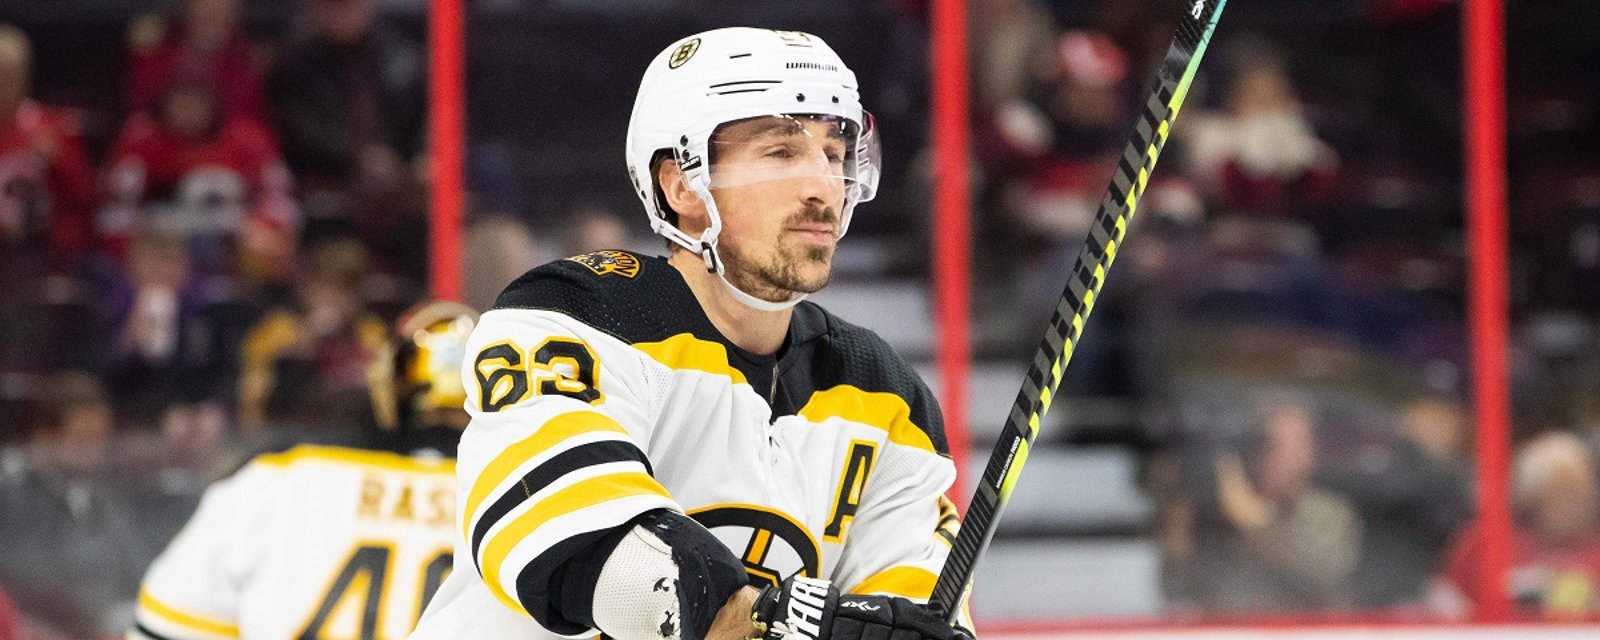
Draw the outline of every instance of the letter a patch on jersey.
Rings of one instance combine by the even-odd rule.
[[[876,445],[870,441],[854,440],[851,445],[836,492],[834,503],[824,533],[824,541],[842,543],[846,528],[859,509],[868,478],[871,473],[877,450]]]
[[[640,263],[637,257],[622,251],[604,250],[566,258],[583,265],[598,275],[608,275],[615,274],[632,279],[639,273]]]

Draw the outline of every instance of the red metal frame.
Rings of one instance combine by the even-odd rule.
[[[948,443],[960,477],[965,477],[970,441],[966,418],[968,381],[971,355],[970,338],[970,226],[968,144],[968,86],[966,48],[966,0],[934,0],[932,7],[931,85],[932,99],[932,135],[935,160],[933,177],[934,193],[932,239],[937,362],[941,380],[941,400]],[[957,480],[957,499],[965,509],[964,481]]]
[[[463,175],[465,119],[464,0],[430,0],[428,22],[429,59],[430,207],[430,293],[435,299],[460,300],[462,295],[461,232],[464,203]]]
[[[1472,355],[1473,400],[1476,413],[1477,500],[1479,525],[1488,537],[1481,559],[1484,575],[1493,577],[1499,587],[1488,590],[1492,598],[1478,606],[1474,616],[1483,623],[1509,620],[1512,612],[1508,583],[1512,529],[1509,504],[1510,405],[1507,357],[1508,294],[1506,153],[1505,146],[1504,0],[1465,0],[1463,22],[1463,64],[1464,70],[1466,199],[1469,252],[1469,302]]]

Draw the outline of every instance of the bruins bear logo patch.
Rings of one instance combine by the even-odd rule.
[[[606,250],[571,257],[566,259],[585,266],[598,275],[616,274],[629,278],[634,278],[640,270],[640,262],[636,256],[622,251]]]
[[[676,49],[669,59],[668,64],[670,69],[677,69],[689,61],[698,50],[701,43],[700,38],[694,38],[686,42]]]

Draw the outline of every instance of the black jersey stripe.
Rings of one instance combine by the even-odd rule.
[[[479,553],[482,542],[489,530],[519,504],[565,475],[577,470],[606,463],[632,461],[639,462],[645,467],[645,471],[653,476],[653,470],[644,453],[633,443],[620,440],[607,440],[580,445],[556,455],[531,470],[516,484],[512,486],[495,499],[479,518],[472,533],[471,546],[473,562],[480,570]]]
[[[617,541],[631,529],[630,525],[586,532],[568,537],[542,551],[517,573],[515,597],[527,612],[544,628],[554,633],[568,636],[586,633],[593,625],[592,598],[600,567],[594,567],[592,572],[561,571],[569,563],[581,555],[603,550],[608,558]],[[600,542],[613,537],[602,550]],[[594,573],[576,577],[575,573]]]

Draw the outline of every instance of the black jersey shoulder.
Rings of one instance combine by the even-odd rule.
[[[899,357],[887,343],[873,331],[849,322],[810,302],[803,302],[796,307],[794,331],[815,335],[809,366],[814,390],[823,390],[844,384],[871,392],[886,392],[899,396],[908,404],[912,422],[923,430],[939,453],[948,455],[949,449],[944,430],[942,413],[933,395],[914,370]]]
[[[625,251],[600,251],[554,261],[532,269],[511,283],[497,299],[493,309],[532,309],[558,312],[612,335],[626,343],[658,341],[686,331],[703,337],[716,334],[698,310],[698,304],[679,273],[664,258],[643,256]]]

